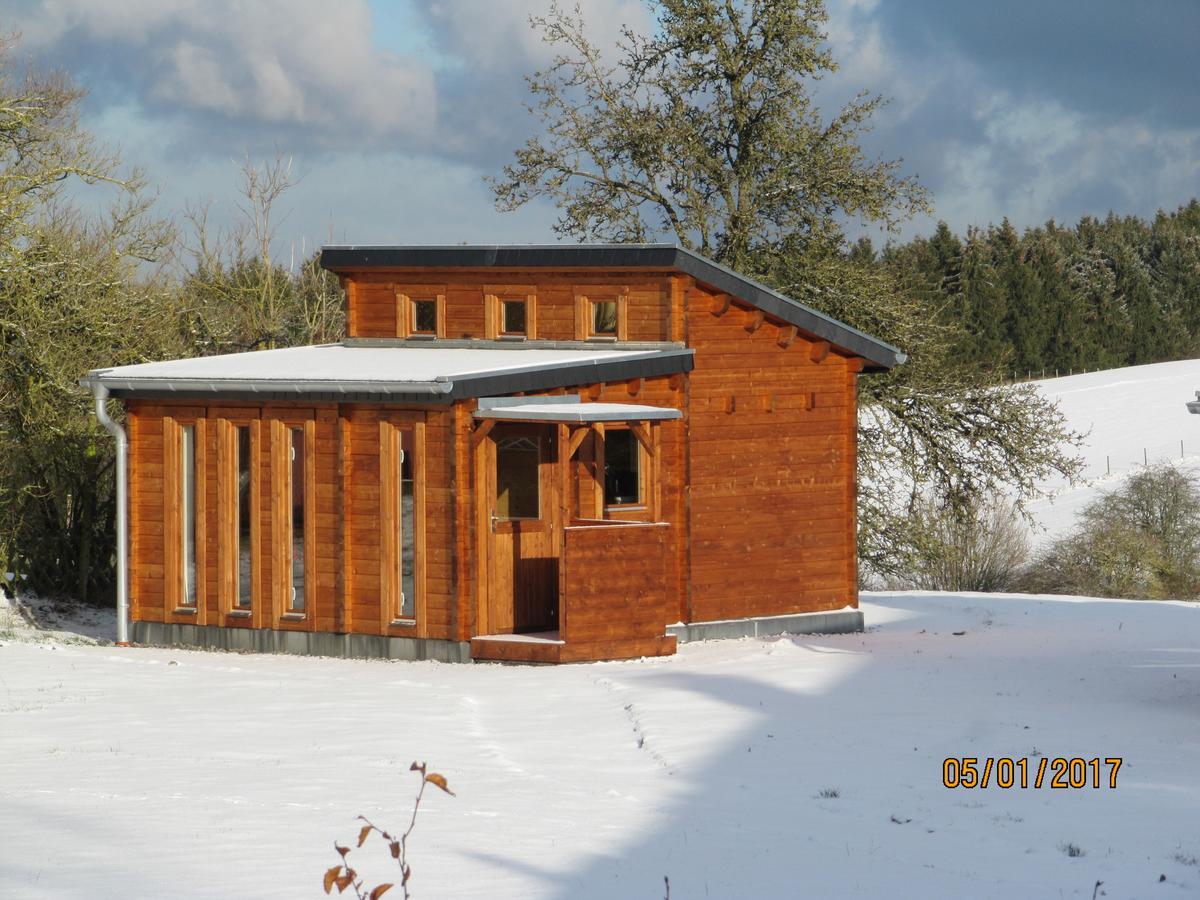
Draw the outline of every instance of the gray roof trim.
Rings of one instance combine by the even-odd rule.
[[[355,401],[445,402],[493,394],[499,395],[608,381],[620,381],[690,372],[694,365],[694,351],[686,348],[624,353],[620,357],[536,364],[493,372],[460,376],[442,376],[431,382],[393,382],[368,380],[261,379],[181,378],[128,377],[107,375],[104,369],[94,370],[78,382],[89,389],[100,383],[117,396],[128,396],[197,398],[236,395],[252,399],[293,399],[298,398]]]
[[[682,419],[682,411],[672,408],[625,404],[568,402],[555,404],[535,403],[478,409],[473,415],[475,419],[582,424],[606,422],[666,421]]]
[[[906,354],[895,347],[817,311],[754,280],[741,275],[694,252],[668,244],[613,244],[605,245],[485,245],[463,246],[380,246],[358,245],[329,246],[322,249],[320,263],[332,272],[374,268],[488,268],[593,267],[674,269],[738,298],[787,323],[793,325],[871,363],[875,368],[890,368],[906,361]]]

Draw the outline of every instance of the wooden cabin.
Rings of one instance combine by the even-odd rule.
[[[719,636],[861,629],[856,586],[856,378],[903,362],[900,351],[684,249],[662,245],[328,247],[320,260],[345,285],[348,337],[340,343],[93,370],[83,382],[122,400],[127,414],[129,501],[128,592],[132,641],[150,643],[403,658],[564,662],[671,654],[679,640]]]

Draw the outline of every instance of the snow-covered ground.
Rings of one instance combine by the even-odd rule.
[[[1056,401],[1074,429],[1088,434],[1081,455],[1084,461],[1081,483],[1072,488],[1056,482],[1046,486],[1058,494],[1053,500],[1031,504],[1031,510],[1044,530],[1034,534],[1037,544],[1071,531],[1078,511],[1101,492],[1117,488],[1122,480],[1145,463],[1167,462],[1200,469],[1200,416],[1191,416],[1184,405],[1200,391],[1200,360],[1188,360],[1103,371],[1034,382],[1048,399]]]
[[[411,844],[416,897],[660,898],[668,875],[673,898],[782,897],[1091,898],[1097,880],[1108,897],[1183,897],[1200,892],[1200,605],[1013,596],[914,594],[865,595],[867,634],[697,643],[663,660],[552,667],[371,662],[91,646],[63,620],[52,637],[8,614],[0,628],[0,895],[7,897],[316,897],[324,869],[337,863],[332,841],[352,842],[360,813],[387,827],[405,825],[415,784],[407,764],[420,758],[445,775],[458,796],[427,793]],[[1115,789],[947,789],[941,785],[944,757],[1028,757],[1123,757]],[[349,857],[375,881],[395,878],[384,844],[371,841]]]

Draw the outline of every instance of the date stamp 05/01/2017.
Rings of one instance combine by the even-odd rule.
[[[1035,759],[1000,757],[950,757],[943,761],[943,786],[949,789],[967,789],[997,787],[1003,789],[1023,789],[1048,787],[1052,789],[1116,789],[1117,775],[1123,761],[1123,757],[1095,758],[1039,757]]]

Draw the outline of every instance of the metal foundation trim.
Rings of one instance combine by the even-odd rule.
[[[276,654],[286,654],[368,659],[382,659],[416,661],[427,660],[452,663],[471,663],[470,643],[438,639],[243,628],[135,621],[131,623],[131,641],[137,645]]]
[[[680,623],[668,626],[665,632],[675,635],[680,643],[703,640],[772,636],[784,634],[832,634],[862,632],[864,628],[864,616],[860,609],[844,609],[832,611],[702,622]]]

